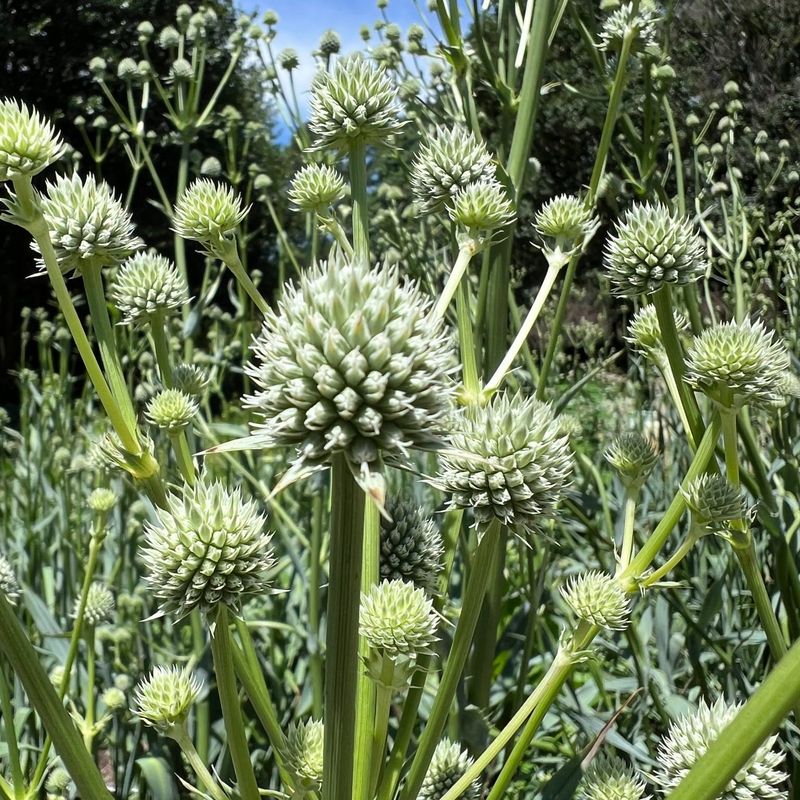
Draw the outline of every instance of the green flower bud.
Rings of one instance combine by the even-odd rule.
[[[584,774],[583,780],[578,790],[577,800],[644,800],[645,784],[641,778],[619,758],[602,754],[594,759]]]
[[[174,81],[188,81],[192,79],[194,75],[194,71],[191,64],[186,59],[178,58],[172,64],[170,68],[170,79]]]
[[[299,65],[299,58],[297,53],[294,49],[286,48],[278,53],[277,60],[281,68],[290,72],[296,69]]]
[[[10,563],[4,556],[0,555],[0,595],[4,596],[10,605],[15,605],[20,595],[20,590],[15,573]]]
[[[621,50],[625,37],[631,37],[631,53],[643,51],[656,45],[658,29],[655,4],[650,0],[642,0],[635,12],[633,3],[625,3],[607,17],[604,22],[599,35],[601,49],[609,51],[617,51]]]
[[[456,194],[449,212],[451,219],[472,233],[481,233],[490,232],[510,224],[514,218],[514,207],[503,186],[495,180],[471,183]]]
[[[424,38],[425,32],[421,25],[414,23],[409,26],[407,33],[407,37],[410,42],[415,42],[420,43]]]
[[[91,510],[100,513],[106,513],[111,510],[116,503],[118,499],[114,492],[106,488],[99,487],[93,490],[89,496],[88,501],[88,505]]]
[[[117,687],[110,687],[103,692],[101,696],[101,701],[108,711],[112,713],[119,711],[125,708],[126,704],[126,700],[125,693]]]
[[[622,630],[628,626],[630,609],[628,597],[622,587],[612,576],[600,571],[591,571],[570,579],[561,591],[565,600],[577,618],[585,622],[610,630]]]
[[[130,58],[124,58],[119,63],[117,67],[117,77],[123,80],[128,81],[134,80],[135,78],[139,77],[138,66],[134,59]]]
[[[111,620],[115,609],[114,597],[109,588],[104,583],[94,582],[89,586],[84,614],[84,621],[87,626],[96,627]],[[76,602],[73,617],[78,618],[80,598],[76,598]]]
[[[604,457],[615,470],[624,486],[628,491],[637,490],[643,485],[656,463],[658,456],[655,446],[638,433],[631,432],[615,437],[604,453]]]
[[[177,23],[181,26],[185,26],[190,20],[193,15],[192,7],[185,3],[178,6],[175,13]]]
[[[582,247],[594,234],[597,228],[592,209],[588,209],[579,197],[562,194],[548,201],[537,213],[534,219],[534,228],[545,243],[544,252],[570,254]]]
[[[132,712],[145,723],[168,735],[175,726],[183,726],[193,705],[199,696],[203,686],[196,676],[188,674],[177,667],[168,668],[157,666],[146,679],[137,686],[134,694]]]
[[[660,326],[655,305],[649,304],[642,307],[634,316],[629,324],[626,339],[628,343],[648,357],[657,357],[664,352]],[[678,336],[689,333],[689,321],[682,313],[673,310],[673,316]]]
[[[295,780],[295,788],[302,793],[320,790],[322,781],[324,744],[324,727],[321,721],[309,720],[305,722],[291,722],[287,730],[285,760],[286,768]]]
[[[140,43],[148,43],[152,38],[154,34],[154,27],[150,21],[142,21],[137,27],[137,32]]]
[[[0,181],[7,181],[19,177],[36,175],[57,159],[63,154],[65,146],[51,124],[44,119],[37,110],[29,110],[27,106],[12,99],[0,99]]]
[[[104,58],[99,57],[95,57],[90,60],[88,67],[90,72],[95,79],[101,79],[107,70],[107,64]]]
[[[45,788],[48,794],[60,797],[66,797],[70,786],[71,786],[72,780],[68,772],[62,767],[55,767],[49,774],[45,783]]]
[[[210,248],[217,246],[222,240],[233,235],[236,229],[246,216],[248,209],[243,209],[239,198],[231,188],[207,179],[196,179],[185,191],[175,206],[173,220],[173,230],[185,239],[195,240]]]
[[[163,49],[168,49],[177,48],[180,42],[180,33],[172,26],[166,26],[160,31],[158,39],[158,45]]]
[[[686,118],[686,125],[690,128],[695,128],[699,126],[700,122],[699,117],[693,113],[689,113]]]
[[[725,83],[723,90],[726,95],[730,97],[736,97],[739,93],[739,86],[735,81],[731,80]]]
[[[701,527],[717,530],[722,528],[725,522],[745,518],[748,512],[746,500],[740,489],[728,481],[726,477],[716,474],[706,474],[695,478],[686,488],[681,491],[692,514],[694,522]]]
[[[201,162],[200,172],[202,176],[216,178],[222,175],[223,168],[219,159],[213,156],[209,156]]]
[[[209,385],[209,378],[207,373],[199,365],[182,363],[175,366],[173,370],[172,381],[175,389],[196,398],[202,397]]]
[[[273,10],[267,10],[264,14],[262,19],[265,25],[269,27],[273,27],[277,25],[279,21],[279,17],[277,13]]]
[[[289,196],[290,203],[298,210],[305,211],[322,211],[344,197],[346,193],[345,182],[336,170],[326,165],[310,164],[301,168],[295,175],[290,185]]]
[[[457,744],[444,737],[435,750],[416,800],[441,800],[473,764],[473,760],[466,751]],[[465,800],[477,800],[480,796],[480,785],[476,779],[460,796]]]
[[[61,665],[57,665],[52,668],[48,674],[48,679],[52,686],[58,690],[62,684],[65,673],[64,667]]]
[[[197,401],[189,395],[177,389],[172,388],[162,390],[151,399],[146,408],[145,415],[149,422],[167,431],[171,435],[175,434],[186,428],[197,414],[199,409]]]
[[[110,294],[113,301],[122,314],[124,323],[133,325],[146,323],[154,317],[160,315],[165,315],[180,308],[188,302],[188,290],[186,282],[170,260],[151,251],[136,254],[123,263],[117,275]]]

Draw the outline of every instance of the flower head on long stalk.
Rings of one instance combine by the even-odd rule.
[[[416,800],[441,800],[447,793],[464,774],[473,762],[467,751],[456,742],[445,738],[437,745],[420,790]],[[476,779],[460,796],[468,800],[476,800],[480,795],[480,785]]]
[[[635,432],[627,432],[614,438],[603,454],[606,461],[614,468],[623,484],[629,490],[635,490],[641,488],[658,460],[658,454],[654,445],[640,434]]]
[[[626,340],[630,345],[648,357],[656,361],[662,361],[665,356],[660,326],[655,305],[647,304],[637,311],[628,326]],[[688,334],[690,327],[688,319],[680,311],[673,310],[673,315],[676,330],[679,336]]]
[[[35,109],[31,110],[24,104],[12,99],[1,99],[0,104],[0,181],[7,181],[19,177],[36,175],[60,157],[64,149],[64,144],[50,123],[45,120]]]
[[[292,178],[288,198],[294,208],[304,211],[323,211],[345,196],[346,192],[345,182],[336,170],[325,164],[308,164],[301,168]]]
[[[563,597],[578,619],[611,630],[620,630],[627,627],[630,610],[628,597],[621,585],[611,575],[598,571],[592,571],[580,575],[571,579],[562,590]]]
[[[726,523],[747,517],[748,511],[747,503],[741,489],[730,482],[725,476],[717,474],[704,474],[691,481],[687,487],[681,491],[692,514],[693,522],[701,529],[706,529],[710,532],[723,532]]]
[[[141,324],[158,314],[165,314],[181,308],[188,300],[188,288],[186,282],[170,260],[153,252],[142,252],[134,255],[122,264],[114,282],[111,292],[112,299],[123,316],[123,321],[127,324]]]
[[[0,555],[0,593],[11,605],[15,605],[20,594],[20,590],[16,575],[10,563],[4,556]]]
[[[595,218],[591,208],[587,208],[585,202],[579,197],[562,194],[551,199],[537,212],[534,221],[534,227],[542,242],[542,249],[549,262],[564,265],[572,255],[581,251],[593,237],[600,223]]]
[[[241,201],[232,188],[208,179],[201,178],[194,181],[178,200],[174,210],[173,229],[180,236],[186,239],[197,241],[212,254],[217,254],[224,241],[230,239],[247,214],[248,209],[242,207]]]
[[[138,685],[134,693],[132,712],[147,724],[163,732],[167,732],[174,727],[184,724],[192,707],[202,691],[202,684],[198,678],[178,667],[169,668],[156,666],[149,676]]]
[[[178,389],[170,388],[158,392],[147,405],[145,413],[146,418],[154,425],[167,431],[171,434],[175,434],[186,428],[197,414],[199,407],[196,399],[190,395]]]

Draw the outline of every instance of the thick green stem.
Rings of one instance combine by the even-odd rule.
[[[269,305],[257,288],[248,274],[241,260],[235,238],[224,238],[215,249],[215,253],[225,264],[239,283],[243,287],[258,310],[264,315],[269,309]]]
[[[637,488],[626,489],[625,497],[625,501],[622,543],[618,568],[619,573],[624,571],[627,567],[631,560],[635,543],[634,538],[634,531],[635,517],[639,491]]]
[[[153,342],[154,351],[162,383],[165,388],[171,388],[173,384],[172,377],[171,355],[168,338],[166,330],[166,319],[164,313],[159,313],[150,318],[150,331]]]
[[[190,486],[194,484],[196,477],[194,462],[191,455],[188,444],[185,431],[181,431],[169,437],[176,459],[180,473],[186,483]]]
[[[375,797],[382,769],[385,759],[385,753],[394,683],[394,662],[384,655],[380,677],[380,682],[376,688],[375,714],[372,735],[372,747],[370,763],[371,777],[370,781],[369,798]]]
[[[465,280],[459,284],[457,298],[457,317],[458,335],[462,366],[462,377],[464,388],[464,402],[477,402],[480,395],[480,386],[477,363],[475,339],[472,323],[469,283]]]
[[[358,136],[351,144],[349,154],[349,166],[351,190],[354,257],[358,260],[368,262],[370,257],[369,246],[369,219],[367,185],[366,154],[366,146],[364,140]]]
[[[0,663],[0,713],[4,719],[7,753],[7,761],[10,762],[12,783],[15,796],[20,799],[25,793],[24,776],[21,765],[10,686],[6,679],[4,666]]]
[[[317,719],[321,719],[323,712],[323,661],[320,642],[320,633],[321,567],[321,558],[323,534],[322,497],[318,492],[312,500],[312,523],[310,555],[308,613],[310,630],[309,635],[314,644],[309,656],[312,687],[312,714]]]
[[[229,800],[226,794],[217,783],[211,774],[195,748],[188,733],[183,725],[174,727],[168,735],[177,743],[203,787],[211,796],[215,800]]]
[[[460,246],[456,261],[449,275],[441,294],[437,300],[433,310],[432,317],[436,320],[443,318],[466,272],[471,260],[479,251],[479,246],[477,240],[469,239]]]
[[[83,739],[87,750],[92,754],[93,748],[96,701],[95,703],[96,689],[95,685],[96,679],[96,655],[95,650],[96,644],[95,629],[93,625],[88,625],[86,632],[86,663],[87,675],[86,698],[86,710],[83,725]]]

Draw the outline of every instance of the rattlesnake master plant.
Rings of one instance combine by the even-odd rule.
[[[704,474],[692,480],[685,489],[681,488],[681,492],[693,516],[693,520],[698,526],[712,530],[719,530],[726,522],[745,518],[748,513],[747,502],[740,488],[732,484],[725,476],[718,474]]]
[[[648,800],[645,796],[645,783],[640,777],[618,757],[599,754],[592,762],[584,774],[576,796],[577,800]]]
[[[659,456],[654,445],[640,434],[635,432],[628,432],[615,437],[604,452],[603,457],[615,470],[626,489],[631,490],[638,490],[643,485],[656,463]]]
[[[236,229],[246,216],[248,209],[242,208],[241,201],[232,188],[223,185],[210,179],[200,178],[191,183],[175,205],[173,219],[173,230],[183,238],[200,242],[213,255],[225,240],[233,236]]]
[[[572,578],[567,583],[561,590],[564,599],[578,619],[609,630],[621,630],[627,627],[630,610],[630,605],[627,595],[619,583],[614,577],[600,571],[591,571]]]
[[[635,10],[634,3],[625,3],[608,15],[604,21],[600,34],[600,44],[601,48],[609,51],[620,50],[626,36],[632,37],[631,52],[636,52],[651,49],[656,46],[658,30],[657,26],[658,18],[655,3],[650,0],[642,0]]]
[[[301,168],[293,177],[289,191],[289,200],[295,209],[306,211],[323,211],[346,195],[346,187],[343,179],[336,170],[327,165],[317,164],[309,164]]]
[[[291,722],[287,731],[285,753],[285,765],[295,782],[296,789],[302,792],[319,791],[321,785],[323,772],[324,728],[322,721],[308,720],[304,722]]]
[[[628,325],[626,341],[645,355],[652,358],[659,358],[664,351],[660,326],[655,305],[647,304],[638,310]],[[673,310],[673,317],[678,336],[689,334],[690,326],[688,319],[680,312]]]
[[[453,199],[452,206],[448,209],[451,219],[468,231],[471,236],[485,234],[510,224],[514,218],[514,207],[504,187],[498,181],[493,180],[470,184],[457,192]]]
[[[195,364],[182,363],[177,365],[173,368],[172,380],[174,388],[196,398],[200,397],[204,394],[210,383],[210,379],[207,372],[201,367]]]
[[[494,519],[519,531],[535,530],[542,521],[553,514],[567,484],[572,465],[567,438],[561,435],[550,406],[520,394],[496,394],[486,406],[473,405],[459,409],[453,416],[451,427],[451,446],[441,454],[439,475],[431,481],[432,485],[450,495],[450,506],[473,510],[477,525],[486,526]]]
[[[20,590],[15,573],[10,563],[4,556],[0,555],[0,593],[11,605],[15,605],[20,595]]]
[[[452,346],[440,320],[430,320],[430,302],[415,283],[402,282],[396,266],[370,268],[367,264],[331,262],[312,266],[302,274],[298,284],[287,287],[275,310],[266,312],[263,328],[252,347],[256,359],[245,369],[261,391],[244,399],[265,420],[255,426],[256,435],[266,446],[288,446],[296,448],[295,464],[312,466],[326,463],[334,452],[344,453],[355,474],[379,468],[382,456],[404,459],[412,447],[434,447],[440,443],[453,391],[449,378],[454,362]]]
[[[453,200],[458,191],[475,182],[488,182],[494,180],[496,171],[491,155],[483,143],[462,125],[456,125],[450,128],[437,126],[432,134],[422,145],[412,165],[411,172],[411,188],[421,212],[425,214],[436,212],[452,206]]]
[[[654,777],[663,795],[668,796],[737,714],[741,705],[727,705],[721,698],[711,707],[702,699],[698,709],[674,721],[659,746],[658,755],[659,768]],[[784,784],[788,776],[781,770],[785,755],[773,749],[778,738],[774,735],[762,744],[748,762],[727,785],[717,800],[785,800],[787,793]]]
[[[567,258],[584,246],[593,236],[597,229],[598,223],[595,219],[591,208],[587,209],[583,200],[579,197],[562,194],[546,202],[534,217],[534,228],[543,241],[542,249],[547,256],[552,257],[559,256]]]
[[[111,291],[112,300],[122,314],[123,322],[127,324],[138,324],[146,322],[158,314],[166,314],[182,307],[189,300],[187,282],[169,259],[150,251],[137,253],[122,264],[118,272]]]
[[[145,411],[145,415],[148,421],[171,434],[175,434],[187,427],[198,413],[199,408],[197,400],[192,396],[178,389],[170,388],[158,392],[148,403]]]
[[[196,701],[202,689],[202,683],[194,674],[190,674],[178,667],[166,667],[156,666],[150,675],[137,686],[133,698],[132,712],[146,723],[167,734],[175,727],[184,725],[192,706]]]
[[[237,610],[244,596],[265,591],[268,586],[267,573],[274,562],[270,534],[264,532],[265,519],[254,502],[245,500],[238,488],[230,492],[221,484],[202,477],[191,487],[185,486],[181,495],[168,494],[166,509],[156,508],[157,524],[145,523],[145,543],[140,553],[146,568],[145,580],[159,600],[161,613],[174,612],[181,618],[195,608],[208,614],[221,604]]]
[[[444,737],[435,750],[417,798],[417,800],[441,800],[472,765],[473,761],[466,750],[461,748],[459,744]],[[477,779],[461,794],[461,798],[468,800],[478,800],[480,793],[480,786]]]
[[[737,410],[745,405],[760,406],[778,405],[784,400],[785,375],[790,365],[790,357],[785,345],[776,340],[773,332],[768,332],[760,321],[745,320],[740,323],[734,321],[717,324],[695,337],[688,351],[686,377],[687,382],[724,409]]]
[[[84,621],[86,625],[93,627],[109,622],[112,618],[115,608],[114,596],[108,586],[102,583],[95,582],[90,585],[87,595],[84,613]],[[76,598],[73,616],[77,618],[80,604],[80,598]]]
[[[24,104],[12,99],[0,99],[0,181],[8,181],[16,178],[36,175],[60,157],[64,149],[64,144],[50,123],[35,110],[31,110]]]
[[[104,487],[100,487],[93,490],[89,496],[87,503],[90,509],[98,513],[105,513],[111,510],[116,503],[118,499],[114,492]]]
[[[648,203],[636,205],[627,211],[622,222],[617,224],[616,232],[607,240],[604,261],[615,294],[632,297],[642,293],[651,294],[666,284],[681,285],[693,282],[706,272],[707,264],[703,242],[689,221],[659,204],[653,205]]]

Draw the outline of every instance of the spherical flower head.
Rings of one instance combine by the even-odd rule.
[[[642,353],[650,357],[658,356],[664,352],[660,326],[655,305],[649,304],[642,307],[634,316],[628,326],[626,341]],[[678,311],[673,310],[673,316],[677,332],[679,336],[688,334],[690,325],[688,319]]]
[[[718,474],[705,474],[693,479],[687,487],[681,491],[696,523],[701,526],[717,529],[729,521],[746,518],[748,511],[746,501],[741,489],[729,482],[726,477]]]
[[[495,180],[496,170],[491,155],[484,144],[462,125],[456,125],[451,128],[437,127],[429,139],[423,143],[412,165],[411,172],[411,188],[422,213],[436,212],[452,206],[455,195],[462,189],[475,182],[484,183]]]
[[[641,778],[619,758],[602,754],[594,759],[584,774],[583,780],[578,790],[577,800],[647,800],[644,796],[645,784]]]
[[[169,75],[170,80],[177,82],[185,82],[191,80],[194,75],[194,71],[190,62],[183,58],[178,58],[171,64]]]
[[[424,591],[402,580],[383,581],[362,594],[359,615],[359,634],[364,637],[370,647],[392,659],[410,657],[429,652],[432,645],[436,640],[437,619],[431,600]]]
[[[88,505],[91,510],[100,513],[106,513],[112,509],[116,503],[118,498],[111,489],[100,487],[93,490],[89,496],[88,501]]]
[[[451,496],[451,507],[472,508],[477,525],[484,527],[495,519],[521,532],[535,530],[542,521],[552,516],[567,484],[572,465],[567,438],[561,435],[550,406],[522,395],[496,394],[486,406],[471,405],[461,408],[454,415],[451,427],[451,446],[440,456],[440,473],[431,483]]]
[[[504,187],[496,180],[472,183],[457,192],[453,200],[453,204],[449,211],[451,219],[471,233],[485,234],[510,224],[514,218],[514,207]]]
[[[568,605],[579,620],[610,630],[621,630],[627,627],[630,610],[629,600],[624,590],[614,577],[600,571],[591,571],[572,578],[567,583],[561,590],[563,596]]]
[[[66,795],[71,784],[72,780],[68,772],[62,767],[55,767],[49,774],[46,780],[45,785],[46,790],[49,794],[61,797]]]
[[[605,252],[605,265],[613,285],[613,291],[619,296],[634,296],[642,293],[651,294],[666,284],[681,285],[693,282],[706,272],[707,264],[703,242],[688,219],[670,211],[663,205],[637,204],[627,211],[622,223],[618,224],[614,235],[609,238]]]
[[[776,341],[773,332],[768,332],[760,321],[746,319],[739,323],[733,321],[712,326],[694,339],[687,354],[686,381],[696,389],[702,392],[723,408],[735,410],[745,405],[760,406],[781,405],[784,397],[784,376],[790,365],[789,352],[782,342]]]
[[[587,209],[585,203],[579,197],[562,194],[547,201],[534,217],[534,228],[549,249],[557,249],[565,253],[571,252],[591,237],[596,229],[592,208]]]
[[[180,34],[176,28],[172,26],[165,26],[160,32],[158,38],[158,45],[163,49],[167,49],[176,48],[180,42]]]
[[[211,178],[217,178],[221,176],[223,171],[222,164],[218,158],[214,156],[206,157],[201,164],[200,171],[201,175]]]
[[[87,596],[84,614],[84,624],[95,627],[111,621],[115,608],[114,596],[108,586],[102,583],[95,582],[90,585]],[[77,619],[80,603],[80,598],[76,598],[74,615]]]
[[[284,69],[291,72],[299,67],[299,58],[297,52],[291,48],[286,48],[278,53],[277,60],[280,66]]]
[[[126,700],[125,693],[120,689],[116,687],[110,687],[103,692],[101,696],[101,700],[106,709],[112,713],[120,710],[124,708],[126,704]]]
[[[150,423],[165,430],[172,435],[176,434],[186,428],[198,413],[199,407],[196,399],[186,393],[174,388],[169,388],[161,391],[152,398],[146,407],[145,415]]]
[[[270,535],[264,532],[264,519],[254,502],[244,500],[239,489],[229,491],[221,484],[202,477],[191,487],[185,486],[182,495],[169,493],[166,508],[156,508],[157,522],[145,524],[145,543],[141,553],[147,572],[145,579],[160,602],[162,613],[173,612],[182,618],[195,608],[208,614],[221,604],[237,610],[244,596],[265,591],[268,585],[266,574],[274,562]]]
[[[180,308],[188,302],[188,289],[186,281],[170,260],[151,251],[135,254],[122,264],[111,291],[111,298],[122,314],[123,322],[127,324],[141,324],[158,315],[167,314]]]
[[[443,543],[435,524],[422,508],[403,501],[391,500],[386,507],[386,516],[382,516],[380,527],[380,577],[385,580],[403,580],[430,593],[436,592],[440,573],[443,568]]]
[[[176,726],[182,726],[201,691],[203,685],[194,674],[189,674],[178,667],[169,668],[157,666],[146,679],[137,686],[134,693],[132,712],[144,722],[167,734]]]
[[[402,282],[396,266],[370,268],[367,264],[331,262],[315,265],[303,273],[298,284],[287,287],[275,311],[267,311],[262,331],[253,345],[255,361],[246,368],[260,391],[244,400],[265,418],[256,428],[270,446],[288,446],[297,448],[297,462],[312,465],[327,463],[333,453],[344,453],[354,469],[378,467],[381,457],[396,459],[407,456],[409,449],[437,446],[442,440],[442,431],[453,392],[449,376],[454,362],[452,344],[441,321],[430,319],[430,301],[415,283]]]
[[[658,20],[655,5],[651,0],[643,0],[635,13],[633,3],[624,3],[607,17],[600,32],[600,45],[603,50],[614,51],[620,50],[626,37],[632,37],[631,52],[636,53],[652,48],[656,45],[658,31],[657,24]]]
[[[727,704],[720,698],[712,707],[701,701],[698,709],[674,721],[659,747],[658,756],[659,769],[655,776],[655,781],[664,795],[669,795],[738,713],[740,706]],[[787,794],[784,786],[787,776],[781,769],[785,756],[773,749],[778,736],[773,736],[764,742],[727,785],[717,800],[785,800]]]
[[[20,588],[14,571],[10,563],[4,556],[0,555],[0,593],[11,605],[15,606],[20,594]]]
[[[205,392],[209,385],[210,380],[206,371],[201,367],[195,364],[181,363],[174,367],[172,376],[173,388],[178,390],[195,398],[201,397]]]
[[[629,490],[636,490],[643,485],[656,463],[658,454],[654,445],[640,434],[633,432],[628,432],[614,438],[604,453],[605,460],[614,468],[623,484]]]
[[[64,144],[51,125],[35,110],[30,110],[27,106],[12,99],[0,99],[0,181],[6,181],[25,176],[29,177],[37,174],[60,157],[64,149]]]
[[[310,164],[301,168],[292,179],[288,195],[290,202],[295,209],[303,211],[317,211],[321,212],[345,196],[346,192],[345,182],[336,170],[326,165],[318,164]]]
[[[341,40],[337,32],[329,29],[322,34],[319,44],[319,51],[322,56],[327,57],[337,54],[341,48]]]
[[[248,209],[243,209],[239,198],[232,189],[212,180],[202,178],[194,181],[183,194],[175,206],[173,220],[173,228],[182,238],[198,241],[207,247],[212,248],[220,244],[223,239],[232,236],[245,217]]]
[[[139,71],[137,63],[134,59],[127,57],[121,60],[117,66],[117,77],[125,81],[132,81],[139,77]]]
[[[308,720],[304,722],[290,722],[286,736],[285,757],[286,768],[296,781],[295,789],[302,792],[318,791],[321,787],[323,768],[324,738],[324,727],[322,721]]]
[[[75,173],[71,178],[60,175],[52,182],[46,183],[46,192],[41,199],[41,208],[60,267],[64,272],[103,267],[116,266],[142,247],[143,243],[135,234],[131,217],[117,197],[105,182],[98,183],[92,174],[83,179]]]
[[[473,764],[473,760],[465,749],[461,748],[459,744],[445,738],[437,745],[416,800],[441,800]],[[480,785],[476,779],[460,796],[466,800],[478,800],[480,793]]]
[[[318,148],[330,147],[348,149],[350,144],[357,140],[373,144],[385,144],[390,137],[399,132],[403,124],[399,118],[400,109],[396,97],[396,90],[383,69],[357,54],[339,61],[332,72],[323,71],[318,74],[312,86],[310,128]]]

